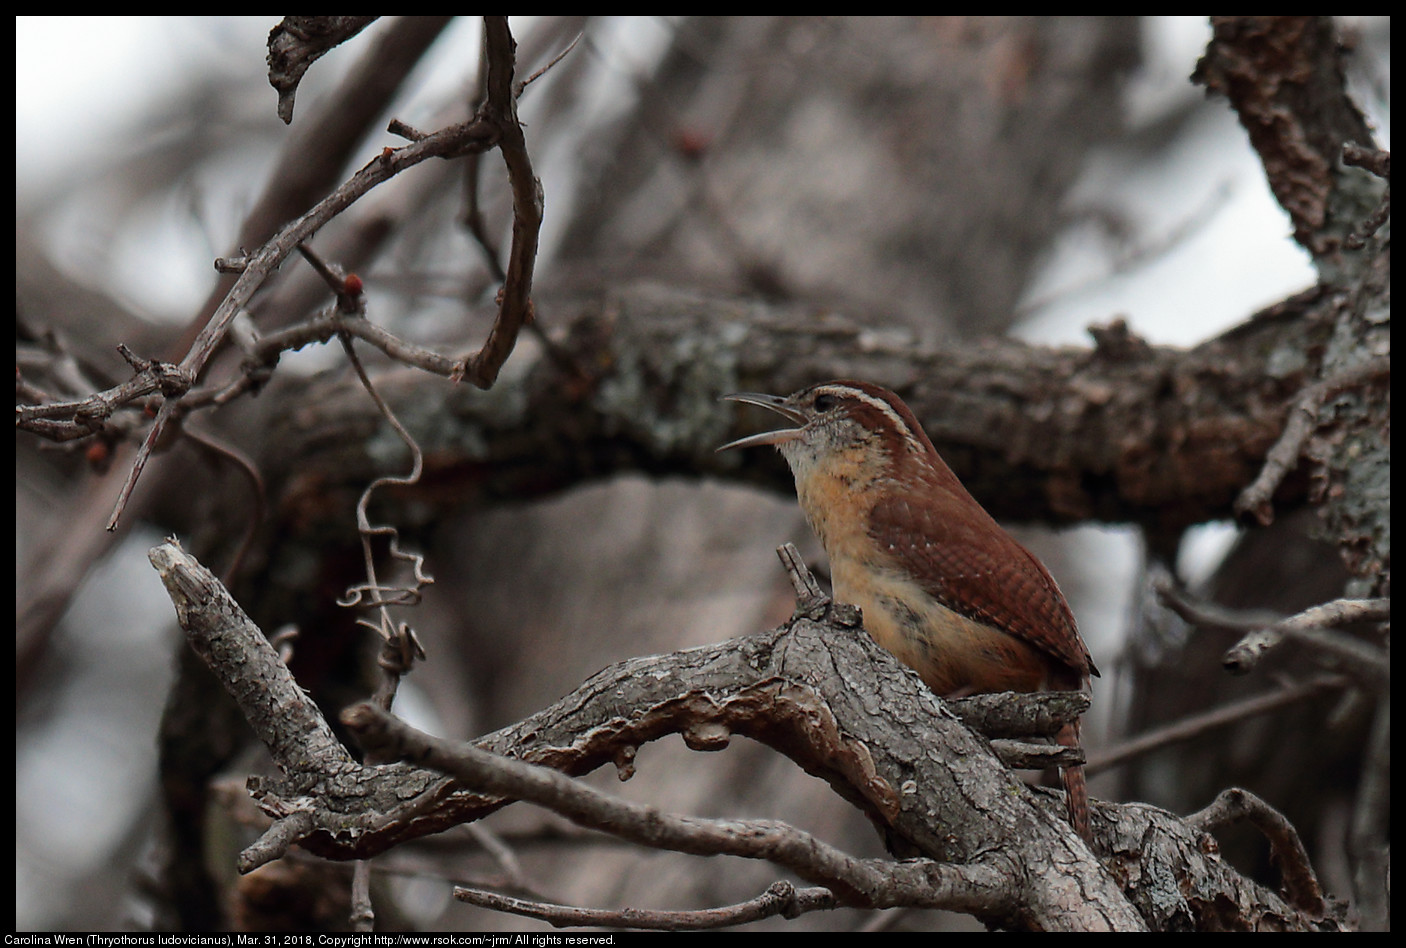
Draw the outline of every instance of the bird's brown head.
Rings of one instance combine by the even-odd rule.
[[[728,394],[725,399],[761,406],[784,416],[791,425],[729,442],[718,451],[774,444],[788,461],[799,487],[817,475],[842,478],[854,490],[881,486],[887,481],[924,482],[955,480],[909,408],[892,392],[871,383],[848,380],[835,380],[814,385],[785,397],[751,393]]]

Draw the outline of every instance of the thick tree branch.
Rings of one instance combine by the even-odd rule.
[[[1228,98],[1261,158],[1272,190],[1295,224],[1295,238],[1328,270],[1336,270],[1344,241],[1379,202],[1382,186],[1368,175],[1345,169],[1341,161],[1344,144],[1369,147],[1374,143],[1365,118],[1347,93],[1336,29],[1330,16],[1212,16],[1214,36],[1191,79]]]
[[[441,490],[456,482],[455,503],[526,497],[628,470],[751,479],[789,493],[792,480],[783,462],[761,455],[746,462],[712,451],[753,419],[717,403],[723,393],[740,390],[791,391],[826,377],[860,377],[898,389],[964,482],[999,520],[1136,522],[1162,530],[1233,515],[1232,503],[1259,471],[1338,314],[1340,302],[1312,292],[1295,298],[1190,351],[1168,347],[1044,348],[1007,340],[938,349],[804,310],[636,286],[618,289],[597,300],[553,301],[563,320],[551,337],[590,373],[568,372],[539,351],[525,350],[499,398],[447,391],[436,380],[399,374],[383,391],[439,466],[429,474]],[[357,460],[355,445],[375,430],[376,420],[339,395],[340,382],[277,380],[264,395],[278,453],[266,463],[301,480],[316,470],[324,492],[374,476],[375,459]],[[1287,508],[1305,500],[1306,481],[1290,476],[1282,481],[1274,502]],[[329,432],[344,434],[348,453],[320,460]],[[296,414],[302,420],[295,431],[284,424]]]
[[[351,718],[358,727],[395,727],[401,753],[426,758],[468,784],[407,766],[360,767],[348,759],[286,671],[259,671],[282,664],[209,573],[170,543],[152,552],[194,645],[244,707],[285,771],[281,779],[250,779],[250,791],[277,823],[240,861],[245,872],[296,843],[333,859],[363,858],[404,841],[482,817],[518,797],[534,800],[598,828],[639,824],[624,835],[689,852],[723,852],[767,858],[828,886],[847,904],[941,906],[981,913],[1002,924],[1026,928],[1263,927],[1312,928],[1339,924],[1326,911],[1291,906],[1212,859],[1189,826],[1148,806],[1099,804],[1094,814],[1101,848],[1139,858],[1138,881],[1118,885],[1065,824],[1056,801],[1041,799],[996,761],[987,745],[960,722],[905,668],[854,627],[800,617],[773,632],[664,655],[633,659],[603,670],[550,708],[466,746],[415,736],[364,707]],[[696,749],[720,748],[735,734],[748,736],[785,754],[867,813],[895,848],[937,860],[903,863],[854,859],[778,824],[717,823],[645,813],[580,787],[567,778],[622,759],[622,750],[677,732]],[[289,707],[304,723],[284,721]],[[1168,900],[1169,883],[1181,894]]]
[[[915,860],[900,862],[853,858],[809,834],[779,822],[767,820],[710,820],[664,813],[651,806],[619,800],[551,769],[500,756],[467,744],[436,738],[419,732],[371,704],[364,703],[345,710],[341,718],[368,751],[413,762],[452,776],[463,788],[542,805],[587,828],[610,833],[640,845],[698,855],[728,855],[768,860],[832,891],[843,904],[871,909],[899,906],[957,908],[993,918],[1017,914],[1018,890],[997,859],[990,864],[965,867]]]

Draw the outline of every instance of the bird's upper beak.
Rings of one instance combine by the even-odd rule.
[[[796,427],[787,427],[742,438],[720,446],[716,451],[765,445],[776,445],[798,438],[808,421],[804,413],[790,405],[785,398],[768,394],[748,393],[734,393],[723,396],[723,400],[731,400],[760,406],[775,411],[795,423]]]

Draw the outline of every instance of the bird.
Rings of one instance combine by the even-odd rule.
[[[834,601],[860,607],[864,627],[875,641],[915,671],[931,690],[943,698],[1012,691],[1088,690],[1090,677],[1099,675],[1064,596],[1045,566],[991,517],[944,462],[912,411],[897,394],[874,383],[841,379],[812,385],[785,397],[745,392],[726,395],[723,399],[763,407],[784,416],[791,425],[726,443],[718,451],[770,445],[779,449],[793,473],[800,507],[829,558]],[[1091,841],[1086,782],[1082,764],[1061,769],[1070,824],[1085,841]],[[1081,748],[1078,720],[1063,726],[1054,738],[1062,747]]]

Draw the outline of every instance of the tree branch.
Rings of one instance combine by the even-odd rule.
[[[281,770],[289,774],[306,775],[314,769],[324,777],[336,777],[358,766],[341,744],[314,703],[300,688],[261,630],[251,622],[215,576],[181,548],[177,541],[171,540],[150,550],[149,558],[172,599],[190,646],[217,675]]]
[[[1331,16],[1219,16],[1211,18],[1215,34],[1191,79],[1228,98],[1263,163],[1270,187],[1293,221],[1296,240],[1312,253],[1319,266],[1336,272],[1343,244],[1357,224],[1371,213],[1380,199],[1381,184],[1358,172],[1345,172],[1341,160],[1343,144],[1371,147],[1373,140],[1365,119],[1348,94],[1341,64],[1343,54]]]
[[[1243,820],[1248,820],[1266,836],[1271,845],[1272,861],[1280,867],[1286,897],[1306,913],[1322,916],[1326,908],[1322,890],[1309,862],[1307,853],[1297,832],[1284,816],[1248,791],[1232,789],[1223,792],[1205,809],[1186,818],[1187,824],[1209,831]]]
[[[506,16],[485,16],[484,21],[488,64],[487,77],[487,100],[482,114],[496,126],[499,133],[498,144],[506,164],[513,197],[513,217],[512,238],[505,281],[501,290],[499,313],[487,341],[475,356],[464,361],[463,377],[479,388],[491,388],[521,329],[532,320],[531,289],[543,209],[543,194],[540,180],[535,176],[516,108],[516,99],[521,90],[513,84],[516,45],[509,31]]]
[[[798,889],[789,882],[782,881],[772,884],[764,894],[740,904],[695,911],[653,911],[628,908],[616,910],[589,909],[515,898],[482,889],[455,887],[455,897],[466,903],[549,922],[556,927],[583,926],[674,931],[707,930],[739,925],[777,915],[790,919],[811,911],[834,909],[837,904],[834,895],[825,887]]]
[[[355,36],[378,18],[373,16],[290,16],[284,18],[271,32],[268,40],[269,82],[278,93],[278,114],[285,124],[291,124],[297,87],[305,73],[318,58]]]
[[[883,908],[901,905],[956,908],[985,916],[1008,916],[1016,911],[1017,890],[995,865],[962,867],[917,860],[898,864],[885,860],[857,859],[796,828],[771,820],[715,820],[669,814],[652,807],[611,797],[552,769],[497,755],[468,744],[431,737],[407,725],[368,702],[348,708],[340,718],[367,750],[391,759],[405,759],[452,776],[466,790],[540,804],[586,828],[610,833],[643,846],[698,855],[726,855],[768,860],[832,891],[842,904],[866,908]]]
[[[555,705],[467,746],[418,735],[368,704],[353,710],[349,721],[362,731],[383,728],[400,752],[444,768],[454,779],[404,765],[360,767],[345,754],[270,648],[208,573],[171,543],[152,551],[192,643],[235,695],[285,772],[281,779],[250,778],[249,790],[276,825],[240,859],[242,872],[278,855],[294,842],[331,859],[365,858],[401,842],[477,819],[519,797],[546,805],[578,821],[649,845],[765,858],[825,885],[845,904],[941,906],[975,913],[997,924],[1026,928],[1165,928],[1186,911],[1185,926],[1248,926],[1243,913],[1272,911],[1277,926],[1304,928],[1337,926],[1337,918],[1289,906],[1207,855],[1195,832],[1167,813],[1134,804],[1096,806],[1096,831],[1109,852],[1138,853],[1146,866],[1137,884],[1119,886],[1064,822],[1058,802],[1034,793],[994,759],[989,748],[887,652],[852,627],[799,617],[777,630],[711,646],[630,660],[603,670]],[[568,778],[621,759],[621,751],[676,732],[697,749],[717,749],[738,733],[781,751],[868,814],[895,848],[927,857],[912,863],[855,859],[776,821],[712,821],[675,817],[608,798]],[[1174,878],[1180,895],[1171,901],[1159,888]]]
[[[808,309],[706,297],[649,286],[623,286],[594,299],[552,301],[562,320],[551,337],[589,373],[569,372],[539,352],[523,352],[503,400],[448,395],[434,379],[400,376],[386,395],[446,478],[467,474],[454,502],[531,497],[622,471],[719,476],[762,483],[782,493],[793,489],[785,464],[762,454],[748,463],[712,452],[718,444],[744,433],[745,416],[718,405],[720,395],[737,390],[792,391],[826,376],[866,378],[898,389],[968,488],[1001,520],[1132,522],[1163,530],[1233,515],[1233,501],[1260,469],[1337,316],[1337,303],[1312,291],[1264,312],[1240,327],[1191,350],[1154,346],[1116,350],[1038,347],[1011,340],[922,348],[903,335],[883,336],[834,316],[818,323]],[[262,437],[281,448],[265,458],[271,482],[316,471],[325,491],[374,476],[376,459],[339,453],[332,467],[322,462],[326,430],[370,433],[375,419],[353,416],[336,380],[275,380],[260,399],[268,408]],[[1304,479],[1287,477],[1273,496],[1281,510],[1306,501]],[[286,426],[292,405],[302,420],[297,429]]]

